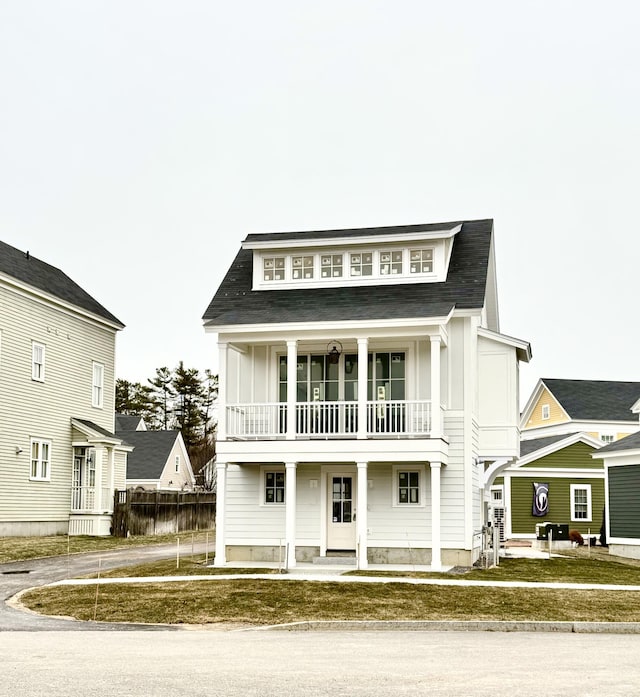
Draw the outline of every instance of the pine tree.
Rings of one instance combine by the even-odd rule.
[[[203,425],[202,405],[204,394],[203,387],[197,369],[186,369],[181,361],[175,370],[172,386],[176,394],[176,402],[175,415],[176,423],[182,434],[188,452],[201,441]]]
[[[176,392],[173,385],[174,377],[167,367],[156,368],[156,378],[147,380],[151,386],[154,397],[158,404],[159,418],[159,429],[166,430],[169,428],[170,418],[173,408],[173,400],[176,396]]]

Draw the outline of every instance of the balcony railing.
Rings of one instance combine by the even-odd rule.
[[[366,437],[387,436],[428,437],[431,429],[431,402],[426,400],[396,400],[392,401],[368,401],[366,405]],[[295,438],[355,438],[358,433],[358,403],[354,401],[317,401],[296,403]],[[251,403],[227,405],[227,436],[232,439],[284,439],[287,434],[287,403]]]
[[[71,493],[71,510],[74,512],[93,512],[111,510],[113,506],[113,492],[107,487],[98,488],[94,486],[72,486]]]

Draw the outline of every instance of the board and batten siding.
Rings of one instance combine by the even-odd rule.
[[[0,522],[53,521],[68,521],[70,509],[72,472],[71,417],[87,419],[113,432],[115,385],[114,368],[115,330],[49,303],[37,297],[0,285],[0,330],[2,337],[0,352],[0,432],[2,436],[0,455],[0,480],[4,489],[0,501]],[[30,441],[32,437],[51,441],[51,481],[30,481]],[[93,361],[104,364],[103,408],[92,407],[92,381]],[[32,341],[45,345],[45,379],[42,383],[32,379]]]
[[[611,538],[640,539],[640,464],[608,467],[609,511],[609,534]]]

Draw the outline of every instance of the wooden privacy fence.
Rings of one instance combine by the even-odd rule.
[[[130,489],[115,491],[113,523],[113,535],[117,537],[127,537],[131,535],[153,535],[194,530],[213,529],[215,524],[216,494],[211,492],[188,492],[142,491]]]

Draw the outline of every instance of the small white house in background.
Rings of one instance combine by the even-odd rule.
[[[205,331],[217,334],[219,359],[219,409],[216,471],[217,475],[216,566],[243,560],[277,560],[284,552],[288,565],[331,555],[334,550],[351,550],[362,569],[369,563],[420,563],[438,569],[445,565],[469,565],[479,557],[485,511],[484,462],[511,462],[519,454],[518,362],[530,360],[529,343],[499,333],[492,220],[462,222],[309,232],[252,234],[247,237],[205,313]]]
[[[66,534],[109,535],[111,530],[114,489],[123,487],[125,482],[127,448],[114,433],[114,412],[115,390],[114,365],[116,333],[125,326],[60,270],[26,253],[0,241],[0,536]]]
[[[128,455],[126,483],[126,488],[142,488],[148,490],[181,490],[194,489],[195,479],[190,461],[180,430],[169,430],[153,431],[147,430],[144,421],[141,417],[116,414],[116,433],[133,451]]]
[[[593,458],[603,462],[605,470],[605,509],[606,539],[611,554],[640,559],[640,431],[601,448],[593,454]]]

